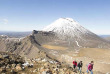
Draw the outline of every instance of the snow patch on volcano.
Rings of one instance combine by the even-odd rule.
[[[79,24],[79,23],[75,21],[71,18],[60,18],[54,22],[42,30],[45,31],[52,31],[58,34],[63,36],[63,37],[67,36],[72,37],[79,37],[83,34],[90,33],[92,33],[86,29]]]

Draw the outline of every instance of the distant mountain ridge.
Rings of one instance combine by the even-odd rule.
[[[108,37],[110,37],[110,35],[98,35],[103,38]]]
[[[106,40],[110,42],[110,35],[98,35],[101,37]]]
[[[104,39],[110,42],[110,36],[106,36],[108,37],[104,37]]]
[[[31,31],[23,32],[12,32],[8,31],[10,32],[6,31],[0,31],[0,35],[6,35],[10,37],[17,37],[18,38],[27,36],[31,34],[32,32]]]

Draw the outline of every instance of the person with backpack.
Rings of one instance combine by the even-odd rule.
[[[82,69],[83,64],[81,60],[78,64],[78,70],[80,73],[81,74],[82,70]]]
[[[89,73],[93,74],[93,68],[94,62],[92,60],[91,63],[89,63],[87,71],[87,73],[91,72]]]
[[[73,69],[75,70],[77,66],[77,61],[75,61],[77,60],[73,61]]]

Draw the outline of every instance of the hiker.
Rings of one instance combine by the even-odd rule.
[[[91,72],[89,73],[93,74],[93,68],[94,62],[92,60],[91,63],[89,63],[87,71],[87,73]]]
[[[80,73],[81,74],[82,70],[82,69],[83,64],[81,60],[78,64],[78,70]]]
[[[75,70],[77,66],[77,61],[75,61],[77,60],[73,61],[73,69]]]

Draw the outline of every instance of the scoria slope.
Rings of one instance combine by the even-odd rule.
[[[50,32],[48,31],[54,32],[56,37],[60,39],[60,40],[67,41],[67,42],[70,46],[73,45],[75,47],[90,47],[94,48],[92,47],[99,48],[109,48],[109,42],[106,41],[90,31],[81,26],[79,23],[70,18],[60,18],[54,22],[43,29],[43,31],[45,31]]]

